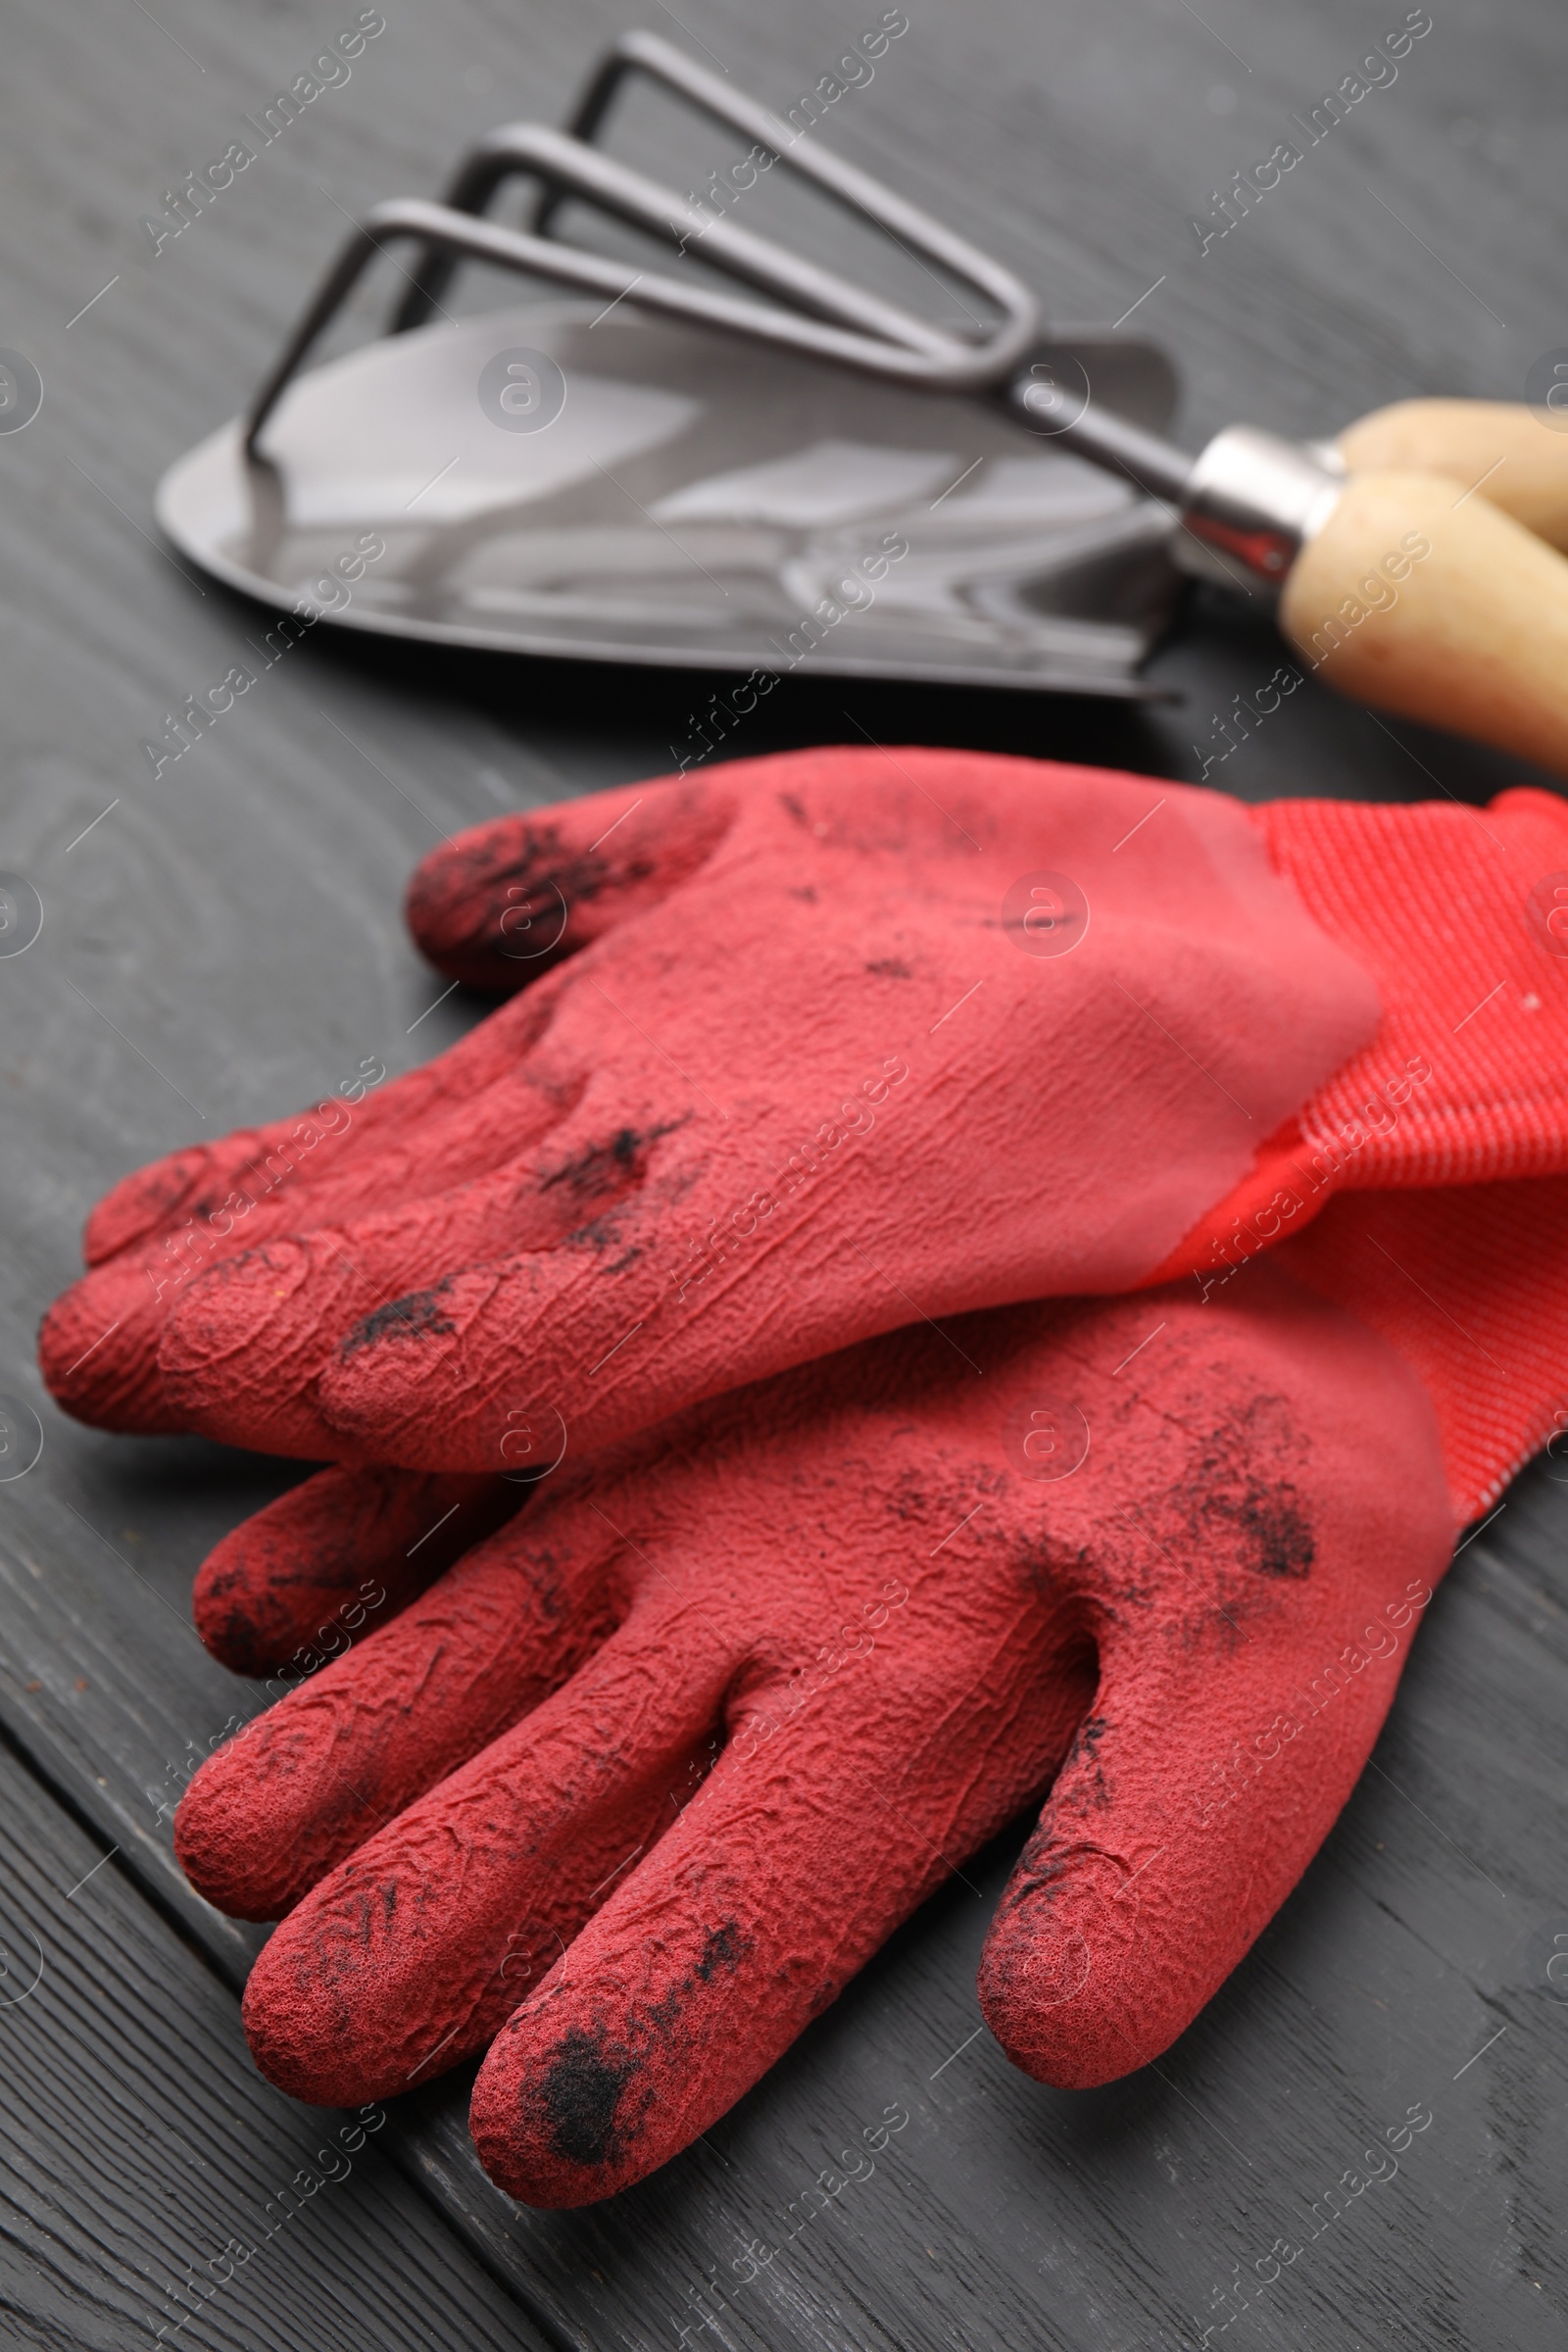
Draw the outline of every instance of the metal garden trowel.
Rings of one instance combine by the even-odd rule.
[[[172,539],[210,572],[263,601],[385,633],[536,654],[777,673],[789,669],[1140,695],[1137,666],[1168,619],[1177,584],[1166,507],[1066,448],[1061,432],[1087,384],[1128,420],[1155,432],[1176,405],[1175,370],[1154,345],[1093,327],[1043,336],[1036,301],[1009,271],[655,36],[631,33],[604,61],[568,132],[521,123],[495,131],[463,163],[442,205],[411,200],[380,205],[358,226],[251,411],[171,467],[158,492],[158,517]],[[969,298],[962,331],[932,324],[608,157],[593,142],[621,78],[635,70],[662,83],[878,228]],[[300,376],[300,361],[383,247],[412,238],[416,248],[390,336]],[[579,200],[677,249],[674,270],[639,269],[550,233],[565,200]],[[519,308],[454,319],[441,302],[462,260],[498,264],[568,290]],[[483,218],[501,184],[522,174],[542,191],[531,234]],[[360,542],[385,546],[367,565]]]
[[[523,123],[496,130],[464,162],[443,204],[394,200],[357,225],[252,408],[165,475],[157,513],[172,539],[212,573],[266,601],[384,633],[539,654],[776,674],[796,670],[1139,696],[1138,665],[1169,616],[1182,571],[1280,593],[1280,625],[1307,665],[1348,694],[1568,768],[1568,564],[1524,522],[1563,515],[1561,467],[1542,469],[1530,410],[1436,402],[1383,412],[1346,436],[1353,457],[1234,424],[1194,457],[1162,439],[1177,385],[1158,350],[1100,328],[1042,333],[1037,301],[1008,270],[653,35],[630,33],[604,59],[567,132]],[[749,139],[752,176],[782,165],[886,237],[928,277],[968,290],[959,324],[935,323],[608,156],[593,142],[622,82],[638,72]],[[391,337],[299,376],[300,362],[390,239],[416,247]],[[441,301],[466,259],[574,290],[524,309],[454,318]],[[676,251],[674,270],[605,254],[549,233],[571,201]],[[502,183],[522,176],[540,188],[530,231],[484,217]],[[1499,446],[1466,488],[1452,479],[1453,452]]]

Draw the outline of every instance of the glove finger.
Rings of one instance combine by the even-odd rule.
[[[221,1200],[232,1179],[228,1172],[243,1166],[250,1152],[261,1144],[262,1129],[245,1129],[228,1136],[220,1146],[184,1146],[128,1173],[92,1206],[83,1228],[83,1264],[94,1267],[172,1224],[204,1179],[214,1188],[215,1200]]]
[[[193,1591],[194,1623],[208,1650],[231,1672],[260,1678],[289,1667],[308,1674],[367,1627],[381,1629],[466,1551],[520,1507],[527,1489],[505,1481],[334,1466],[320,1471],[241,1523],[215,1547],[199,1569]]]
[[[243,2010],[248,2040],[260,2070],[288,2092],[320,2104],[390,2094],[482,2047],[527,1988],[567,1945],[601,1891],[669,1822],[698,1755],[716,1723],[730,1659],[690,1619],[684,1652],[669,1630],[650,1642],[629,1620],[568,1684],[472,1761],[419,1799],[308,1894],[271,1937],[250,1978]]]
[[[1187,2027],[1249,1949],[1306,1869],[1355,1784],[1387,1715],[1410,1641],[1449,1555],[1453,1533],[1429,1407],[1406,1375],[1407,1410],[1394,1400],[1379,1430],[1379,1478],[1356,1477],[1349,1452],[1318,1482],[1310,1551],[1270,1613],[1179,1622],[1162,1642],[1131,1618],[1102,1655],[1093,1740],[1080,1746],[1057,1782],[1001,1904],[984,1949],[978,1988],[985,2019],[1012,2061],[1037,2079],[1074,2089],[1107,2082],[1158,2057]]]
[[[511,994],[605,932],[655,905],[697,870],[723,839],[734,804],[707,783],[656,780],[492,821],[462,834],[429,854],[416,870],[407,892],[406,916],[414,938],[426,957],[448,976],[488,992]]]
[[[46,1383],[63,1408],[92,1425],[137,1434],[164,1434],[190,1426],[169,1397],[156,1365],[164,1324],[204,1273],[275,1237],[368,1213],[383,1202],[418,1200],[481,1176],[543,1141],[568,1111],[572,1094],[526,1061],[544,1006],[530,1007],[531,1032],[504,1014],[511,1035],[487,1039],[484,1055],[451,1067],[471,1041],[351,1113],[347,1104],[325,1103],[307,1118],[278,1123],[275,1143],[261,1129],[178,1155],[186,1170],[179,1215],[147,1230],[145,1247],[120,1246],[53,1303],[40,1328],[39,1354]],[[170,1198],[157,1166],[126,1180],[120,1194],[146,1181],[159,1198]],[[116,1229],[131,1235],[136,1211],[131,1203]]]
[[[466,1267],[352,1325],[339,1346],[322,1353],[313,1398],[318,1419],[302,1451],[387,1460],[428,1469],[493,1470],[516,1425],[564,1430],[575,1453],[612,1444],[682,1407],[764,1377],[782,1364],[831,1352],[844,1337],[831,1318],[839,1297],[797,1295],[790,1305],[770,1292],[759,1348],[748,1356],[716,1315],[695,1332],[677,1298],[684,1272],[660,1257],[660,1211],[634,1197],[620,1206],[589,1250],[560,1248]],[[220,1394],[190,1419],[209,1434],[248,1445]],[[653,1357],[671,1313],[680,1317],[678,1361],[671,1366]],[[873,1329],[887,1328],[907,1311],[892,1293],[893,1303]],[[700,1196],[691,1204],[691,1223],[700,1230],[706,1220]]]
[[[194,1886],[231,1916],[279,1919],[347,1856],[540,1703],[612,1629],[622,1603],[608,1575],[616,1543],[608,1523],[591,1511],[557,1508],[531,1537],[509,1528],[473,1551],[400,1616],[291,1692],[205,1764],[190,1783],[176,1817],[176,1851]]]
[[[290,1195],[322,1181],[409,1137],[428,1116],[461,1106],[514,1067],[543,1032],[540,1016],[533,1006],[484,1020],[435,1059],[387,1082],[383,1064],[366,1056],[356,1074],[307,1109],[169,1153],[124,1176],[90,1211],[84,1234],[84,1260],[94,1267],[184,1221],[203,1226],[222,1211],[240,1220],[284,1187]]]
[[[658,902],[698,869],[723,839],[734,802],[709,782],[652,781],[475,826],[428,855],[410,880],[406,912],[416,943],[447,975],[498,994],[511,994],[606,930]],[[183,1148],[126,1175],[90,1212],[84,1238],[85,1263],[95,1266],[192,1215],[202,1218],[250,1181],[268,1193],[270,1154],[287,1154],[302,1119],[296,1113],[209,1144]],[[420,1120],[428,1104],[471,1093],[528,1046],[514,1022],[483,1024],[434,1061],[372,1093],[386,1073],[360,1072],[335,1090],[352,1103],[356,1138],[377,1150]],[[321,1109],[348,1107],[330,1096]]]
[[[948,1660],[934,1660],[928,1688],[915,1693],[917,1722],[900,1725],[866,1704],[799,1719],[816,1740],[740,1735],[679,1819],[573,1941],[561,1964],[499,2033],[475,2082],[469,2123],[484,2168],[511,2196],[539,2207],[575,2207],[640,2180],[709,2129],[779,2057],[908,1915],[1053,1777],[1094,1690],[1092,1651],[1072,1642],[1044,1683],[1015,1647],[1013,1671],[1029,1674],[1028,1740],[997,1739],[986,1692],[976,1721],[956,1728]],[[933,1762],[968,1732],[987,1763],[956,1777]]]
[[[320,1410],[318,1388],[341,1357],[385,1340],[440,1353],[454,1326],[446,1306],[444,1270],[577,1238],[597,1265],[618,1237],[621,1202],[639,1187],[664,1131],[654,1122],[617,1126],[585,1103],[538,1154],[406,1208],[277,1241],[220,1265],[190,1289],[170,1318],[160,1339],[158,1364],[166,1396],[184,1425],[225,1442],[303,1458],[341,1456],[358,1450]],[[495,1406],[498,1426],[477,1468],[489,1472],[519,1460],[506,1396]],[[423,1408],[445,1409],[439,1378]],[[398,1459],[396,1452],[373,1444],[363,1451],[377,1459]]]

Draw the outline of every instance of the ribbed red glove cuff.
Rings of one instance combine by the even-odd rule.
[[[1568,805],[1545,791],[1517,788],[1481,810],[1442,803],[1408,807],[1315,801],[1280,802],[1251,811],[1275,868],[1292,881],[1316,922],[1377,980],[1383,1011],[1375,1037],[1260,1149],[1253,1168],[1227,1200],[1203,1217],[1149,1281],[1219,1276],[1306,1220],[1337,1191],[1463,1185],[1568,1170]]]
[[[1435,1404],[1456,1525],[1489,1511],[1512,1476],[1544,1445],[1568,1430],[1568,1264],[1560,1241],[1568,1229],[1568,1179],[1561,1176],[1456,1191],[1435,1190],[1397,1197],[1345,1197],[1279,1254],[1282,1265],[1387,1338],[1418,1375]]]

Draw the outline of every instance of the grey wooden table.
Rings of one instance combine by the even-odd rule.
[[[234,1997],[258,1939],[206,1909],[172,1865],[169,1814],[194,1759],[257,1695],[207,1659],[188,1623],[189,1579],[208,1544],[295,1472],[194,1443],[116,1441],[63,1422],[30,1361],[36,1314],[76,1268],[80,1219],[109,1181],[155,1152],[306,1101],[372,1055],[406,1068],[475,1017],[418,965],[395,914],[405,871],[435,836],[502,808],[661,771],[698,690],[687,680],[310,640],[191,753],[154,780],[139,743],[241,655],[258,617],[160,548],[149,494],[168,461],[240,406],[354,208],[433,188],[464,141],[505,116],[558,117],[596,50],[627,22],[605,0],[508,9],[495,0],[385,0],[386,31],[220,199],[156,256],[140,220],[358,13],[222,0],[10,0],[0,157],[6,270],[0,336],[42,375],[43,411],[0,443],[7,624],[0,638],[0,862],[40,894],[43,934],[0,968],[6,1226],[0,1386],[43,1426],[42,1459],[0,1489],[0,2302],[14,2341],[54,2346],[533,2346],[1121,2352],[1152,2346],[1534,2347],[1568,2342],[1568,2010],[1545,1969],[1568,1919],[1563,1795],[1568,1750],[1568,1485],[1538,1463],[1458,1561],[1430,1615],[1372,1768],[1303,1885],[1216,2002],[1157,2069],[1091,2096],[1051,2093],[1011,2071],[977,2020],[973,1969],[1009,1841],[935,1898],[709,2140],[631,2195],[575,2216],[522,2212],[491,2188],[467,2150],[465,2082],[448,2081],[365,2125],[290,2106],[249,2067]],[[1236,231],[1201,254],[1188,220],[1396,21],[1336,1],[1304,10],[1235,0],[1106,0],[1090,15],[1054,0],[908,0],[909,31],[821,133],[1018,266],[1057,317],[1137,318],[1180,362],[1189,441],[1239,416],[1312,434],[1418,389],[1520,397],[1531,362],[1564,342],[1562,23],[1548,0],[1434,0],[1431,33]],[[1186,699],[1141,708],[791,680],[767,702],[745,750],[871,734],[1072,756],[1196,778],[1224,703],[1266,679],[1278,657],[1266,617],[1197,600],[1152,673]],[[1308,687],[1209,775],[1240,793],[1478,798],[1518,776],[1514,764],[1338,706]],[[784,104],[825,71],[860,22],[817,0],[647,0],[655,24]],[[749,2241],[781,2242],[785,2208],[851,2132],[897,2101],[911,2117],[883,2161],[747,2285]],[[1330,2222],[1312,2208],[1382,2126],[1419,2100],[1436,2119],[1393,2179]],[[1303,2251],[1261,2292],[1256,2265],[1280,2236]]]

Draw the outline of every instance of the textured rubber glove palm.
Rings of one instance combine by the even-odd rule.
[[[1123,1289],[1191,1267],[1223,1266],[1312,1212],[1337,1185],[1450,1182],[1544,1170],[1568,1161],[1568,977],[1550,886],[1568,852],[1561,803],[1515,793],[1486,811],[1287,803],[1252,813],[1216,795],[1097,771],[946,753],[835,751],[760,760],[479,828],[427,860],[410,894],[416,933],[446,971],[493,985],[577,953],[435,1062],[368,1098],[175,1155],[119,1186],[89,1222],[90,1276],[56,1304],[42,1335],[46,1377],[67,1408],[117,1429],[194,1428],[259,1448],[474,1474],[516,1466],[529,1447],[599,1444],[701,1397],[906,1321],[1030,1296]]]
[[[1198,1302],[1192,1286],[1126,1301],[1019,1307],[886,1339],[724,1400],[551,1482],[538,1501],[387,1627],[264,1716],[197,1775],[177,1817],[178,1851],[199,1889],[242,1916],[287,1916],[252,1974],[244,2019],[260,2067],[297,2096],[333,2103],[388,2094],[492,2043],[473,2096],[473,2129],[486,2168],[515,2196],[571,2205],[627,2185],[710,2128],[935,1886],[1049,1786],[1047,1811],[1002,1904],[981,1971],[984,2012],[1016,2062],[1062,2085],[1102,2082],[1160,2054],[1247,1950],[1313,1855],[1362,1768],[1455,1530],[1552,1427],[1568,1303],[1568,1185],[1552,1182],[1340,1201],[1307,1235]]]
[[[518,940],[594,938],[435,1065],[366,1102],[346,1136],[291,1144],[310,1181],[219,1216],[252,1245],[196,1277],[173,1311],[129,1250],[183,1180],[195,1234],[270,1141],[288,1158],[287,1132],[246,1136],[119,1188],[94,1218],[88,1246],[116,1259],[53,1310],[44,1363],[60,1400],[113,1426],[184,1425],[270,1451],[472,1472],[501,1469],[508,1429],[559,1414],[577,1445],[599,1445],[705,1396],[909,1320],[1025,1297],[1124,1289],[1147,1277],[1251,1165],[1257,1145],[1374,1034],[1376,988],[1310,919],[1241,808],[1221,796],[1092,770],[939,754],[832,751],[738,764],[709,780],[581,803],[527,823],[520,876],[497,889],[495,965]],[[466,881],[461,843],[442,905],[492,904]]]

